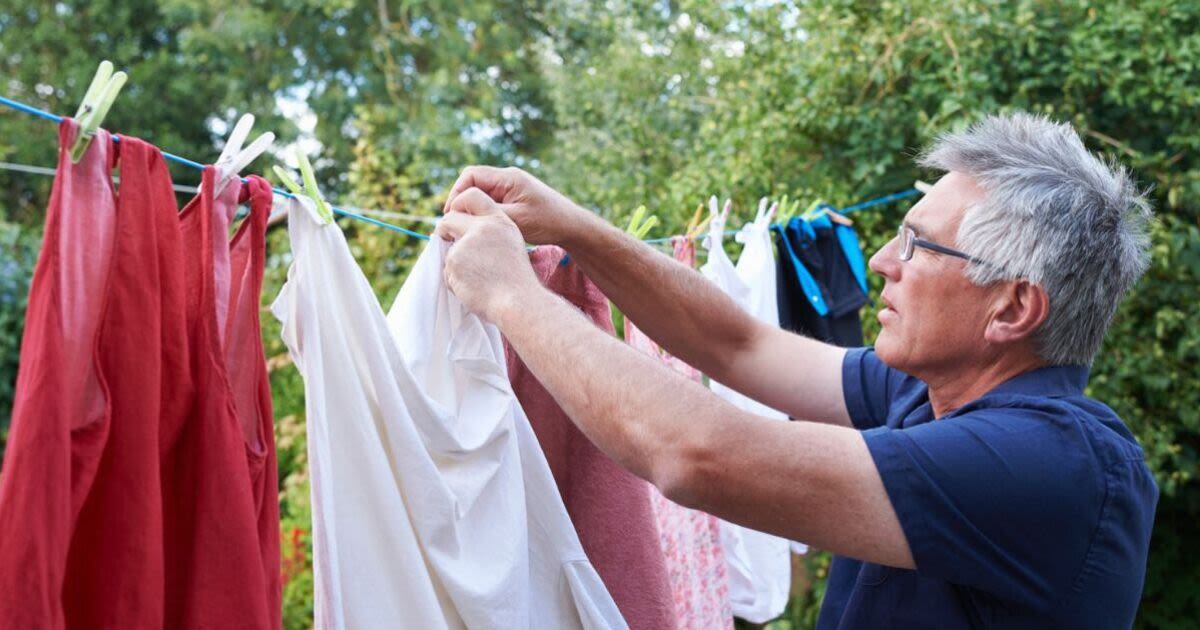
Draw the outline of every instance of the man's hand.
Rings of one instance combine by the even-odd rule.
[[[564,196],[523,170],[514,167],[498,168],[487,166],[472,166],[464,169],[451,189],[443,210],[448,214],[456,209],[455,205],[461,196],[472,190],[479,191],[495,203],[496,207],[514,221],[527,242],[533,244],[556,244],[564,246],[575,235],[583,233],[590,221],[598,220],[593,214],[579,207]]]
[[[521,297],[542,289],[531,267],[522,236],[516,225],[487,194],[476,188],[469,188],[456,195],[446,215],[438,224],[435,236],[456,242],[446,256],[444,272],[448,287],[470,311],[496,324],[507,304],[520,303]]]

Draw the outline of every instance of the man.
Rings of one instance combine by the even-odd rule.
[[[1025,114],[989,118],[963,132],[942,137],[925,155],[922,163],[948,172],[907,214],[897,236],[871,258],[870,268],[885,278],[875,349],[841,349],[758,323],[699,275],[631,238],[518,169],[466,168],[450,192],[437,234],[455,242],[446,261],[446,281],[466,306],[494,323],[586,435],[611,457],[680,504],[837,553],[818,625],[822,628],[1129,627],[1140,599],[1157,489],[1134,438],[1111,409],[1083,395],[1089,367],[1121,298],[1146,267],[1148,206],[1125,172],[1090,155],[1070,127]],[[784,423],[750,415],[598,330],[569,304],[540,287],[523,248],[524,242],[560,244],[624,313],[662,346],[712,378],[803,421]]]

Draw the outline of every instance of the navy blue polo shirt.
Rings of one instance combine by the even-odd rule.
[[[817,627],[822,630],[858,628],[1130,628],[1139,603],[1158,490],[1135,438],[1110,408],[1083,395],[1089,372],[1085,367],[1046,367],[1017,376],[979,398],[935,421],[924,382],[884,365],[868,347],[848,351],[843,366],[844,395],[853,424],[861,430],[908,541],[917,569],[905,570],[839,557],[834,559]]]

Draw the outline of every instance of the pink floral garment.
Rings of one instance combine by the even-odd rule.
[[[725,555],[720,543],[719,520],[709,514],[683,507],[670,501],[655,489],[651,487],[651,501],[659,529],[661,547],[665,557],[679,628],[683,630],[705,630],[733,627],[733,622]],[[633,347],[658,358],[673,369],[698,382],[702,379],[699,371],[663,350],[626,318],[625,323],[625,340]],[[673,240],[675,258],[693,269],[695,260],[695,246],[689,239],[677,238]]]

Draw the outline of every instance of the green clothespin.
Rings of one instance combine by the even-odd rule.
[[[781,225],[786,226],[789,221],[796,216],[799,206],[800,201],[791,199],[785,194],[779,202],[779,207],[776,214],[775,222]]]
[[[774,217],[775,222],[781,224],[786,224],[789,217],[788,213],[790,209],[789,196],[785,193],[778,202],[778,208]]]
[[[626,231],[640,240],[644,239],[646,235],[652,228],[658,224],[659,220],[656,215],[651,215],[643,220],[647,211],[645,205],[640,205],[633,213]]]
[[[86,151],[92,139],[109,111],[119,92],[128,79],[126,72],[113,72],[113,64],[105,59],[99,66],[74,118],[79,124],[78,134],[72,146],[70,154],[72,163],[78,163]]]
[[[819,217],[820,215],[825,213],[825,201],[818,199],[813,201],[801,216],[802,219],[806,221],[810,221]]]
[[[334,219],[332,209],[322,197],[317,185],[313,168],[305,155],[297,148],[295,153],[303,182],[303,187],[293,179],[289,173],[277,165],[273,166],[274,172],[281,182],[290,192],[298,197],[309,197],[314,203],[315,211],[324,224],[332,223]]]

